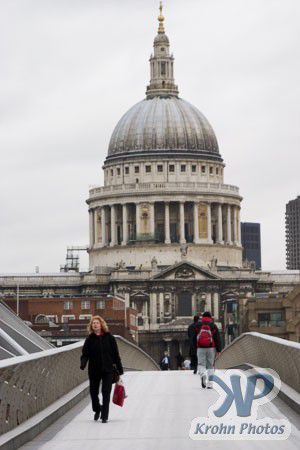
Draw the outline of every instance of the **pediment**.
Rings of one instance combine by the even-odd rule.
[[[149,294],[146,293],[146,292],[139,290],[140,291],[136,291],[131,294],[131,298],[136,300],[139,299],[144,299],[145,297],[149,298]]]
[[[186,261],[183,261],[179,263],[169,267],[161,272],[155,275],[152,279],[176,280],[182,281],[189,280],[189,281],[196,280],[213,280],[220,279],[219,277],[205,268],[200,267],[190,262]]]

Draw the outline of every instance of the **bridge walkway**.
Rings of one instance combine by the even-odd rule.
[[[199,416],[207,416],[209,406],[213,404],[218,397],[218,393],[213,390],[203,390],[200,386],[199,376],[195,375],[190,371],[170,371],[166,372],[147,371],[143,372],[127,372],[123,377],[128,396],[123,408],[111,404],[109,423],[94,422],[89,397],[83,400],[32,441],[20,448],[24,450],[94,450],[98,448],[112,450],[153,450],[226,449],[246,450],[251,448],[262,450],[294,450],[299,449],[300,436],[300,423],[299,416],[278,397],[271,403],[260,408],[258,417],[268,417],[282,419],[284,415],[292,424],[292,432],[288,440],[280,441],[194,441],[189,438],[189,432],[192,419]],[[223,372],[217,371],[217,375]]]

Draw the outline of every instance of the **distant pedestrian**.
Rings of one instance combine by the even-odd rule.
[[[82,350],[80,369],[84,370],[88,362],[88,373],[90,385],[90,392],[92,403],[92,408],[94,412],[94,420],[98,420],[101,412],[102,423],[106,423],[108,419],[110,398],[111,388],[112,390],[113,371],[117,370],[120,376],[124,373],[118,349],[117,343],[114,337],[108,330],[108,326],[102,317],[98,316],[93,316],[88,326],[89,334],[84,343]],[[102,388],[103,406],[99,401],[99,387],[102,379]]]
[[[190,370],[191,368],[191,361],[187,358],[186,358],[183,363],[183,366],[185,370]]]
[[[217,326],[213,322],[210,312],[204,312],[201,320],[197,326],[197,333],[196,342],[197,348],[198,370],[201,380],[202,387],[212,388],[212,384],[209,380],[209,376],[213,373],[215,357],[221,352],[221,341],[219,332]]]
[[[166,350],[164,353],[164,357],[162,359],[160,364],[161,370],[170,370],[170,359],[168,355],[168,353]]]
[[[182,368],[182,366],[184,359],[181,353],[182,352],[179,352],[176,357],[177,366],[177,370],[183,369]]]
[[[193,321],[193,322],[188,328],[188,335],[190,346],[190,350],[189,355],[191,359],[191,368],[196,375],[197,371],[197,356],[196,335],[196,330],[199,320],[199,315],[195,315]]]

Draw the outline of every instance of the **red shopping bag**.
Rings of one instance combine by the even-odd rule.
[[[117,382],[115,385],[113,396],[113,403],[121,407],[123,406],[125,397],[125,392],[124,385],[121,383]]]

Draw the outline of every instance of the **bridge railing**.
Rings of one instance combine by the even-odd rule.
[[[83,372],[79,367],[83,341],[60,348],[56,348],[28,355],[15,357],[0,361],[0,435],[9,431],[39,412],[87,380],[87,369]],[[128,370],[159,370],[158,366],[151,357],[138,347],[121,337],[116,336],[121,357],[124,368]]]
[[[271,368],[277,372],[283,382],[290,386],[298,392],[300,392],[300,343],[295,342],[255,332],[251,332],[243,334],[234,340],[230,345],[225,348],[216,361],[216,368],[223,369],[239,366],[244,364],[248,364],[259,367],[267,368]]]

